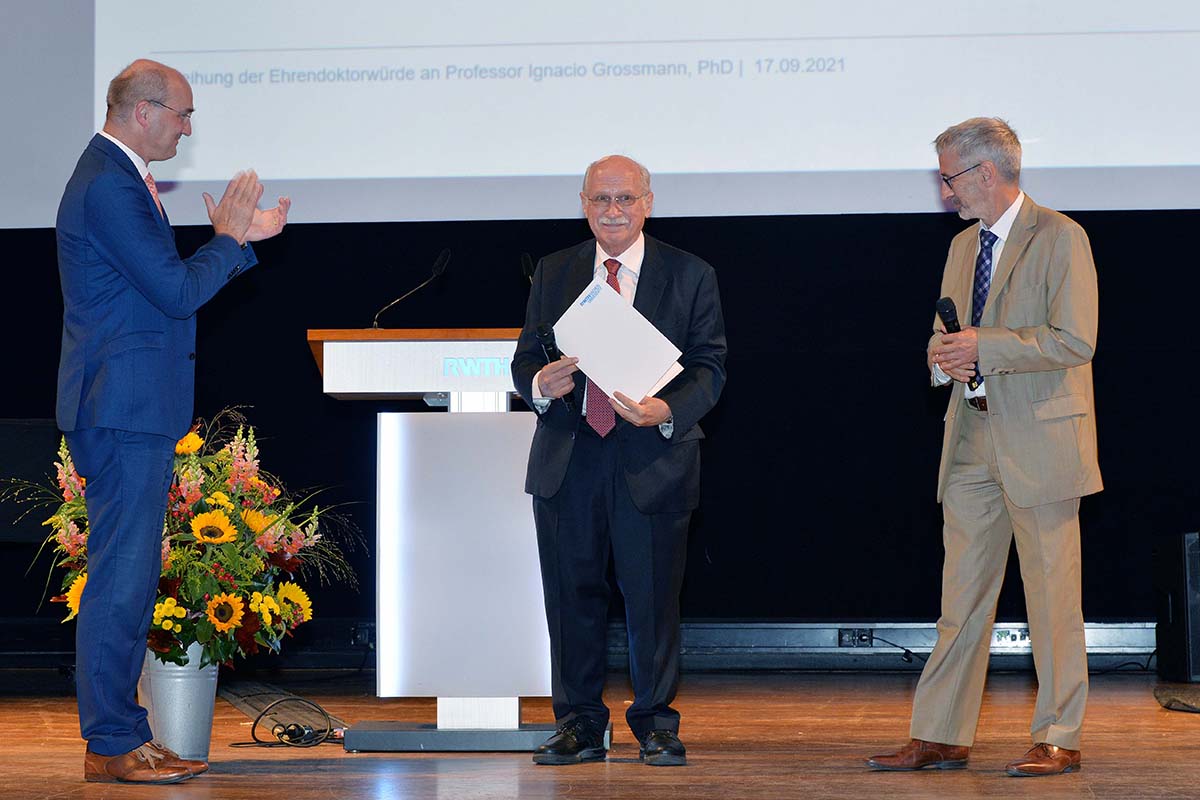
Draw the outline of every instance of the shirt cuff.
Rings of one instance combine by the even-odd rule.
[[[543,414],[548,410],[554,399],[544,397],[541,392],[538,378],[540,374],[541,370],[535,374],[532,382],[531,393],[534,408],[538,414]]]
[[[673,436],[674,428],[673,417],[657,425],[661,436],[662,435],[665,439],[669,439]]]
[[[951,382],[952,379],[941,369],[939,364],[935,363],[933,366],[932,379],[932,386],[941,386]]]

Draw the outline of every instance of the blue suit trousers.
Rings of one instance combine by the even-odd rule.
[[[76,669],[77,695],[81,732],[91,751],[108,757],[127,753],[153,738],[143,708],[136,702],[136,687],[147,649],[146,644],[161,568],[162,534],[172,470],[175,441],[169,437],[105,428],[86,428],[65,433],[77,470],[87,480],[85,498],[89,519],[87,580],[78,615]]]

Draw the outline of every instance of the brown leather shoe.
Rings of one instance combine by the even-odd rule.
[[[154,740],[150,744],[167,756],[167,762],[174,761],[182,764],[195,776],[209,771],[209,764],[205,761],[200,760],[184,759],[175,752],[158,741]]]
[[[1011,776],[1022,777],[1045,776],[1073,772],[1081,769],[1081,753],[1077,750],[1070,750],[1046,743],[1039,743],[1029,750],[1024,757],[1008,764],[1006,768],[1007,774]]]
[[[194,773],[186,766],[187,762],[169,755],[153,743],[149,742],[119,756],[107,756],[92,752],[89,747],[85,754],[84,771],[84,780],[88,782],[163,784],[177,783],[192,778]]]
[[[885,771],[911,771],[930,767],[936,769],[960,769],[966,767],[970,747],[932,742],[914,738],[897,752],[889,754],[873,756],[866,761],[867,765],[873,769]]]

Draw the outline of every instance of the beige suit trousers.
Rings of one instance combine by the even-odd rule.
[[[974,741],[987,670],[995,613],[1011,542],[1015,536],[1023,583],[1038,689],[1031,729],[1033,741],[1078,750],[1086,702],[1088,682],[1081,595],[1078,497],[1023,509],[1015,506],[1003,490],[988,415],[963,405],[961,433],[955,446],[943,500],[945,561],[937,644],[925,666],[916,691],[911,727],[911,737],[953,745],[970,746]]]

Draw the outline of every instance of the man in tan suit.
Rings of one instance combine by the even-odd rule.
[[[1097,281],[1089,243],[1083,228],[1061,214],[1035,204],[1019,187],[1021,146],[1014,131],[1001,119],[974,118],[949,128],[935,140],[943,184],[942,195],[963,218],[981,221],[953,238],[940,293],[953,299],[962,317],[962,332],[947,334],[937,321],[926,354],[934,385],[952,383],[939,472],[938,499],[943,503],[945,559],[937,645],[925,666],[915,696],[909,743],[897,752],[868,759],[868,766],[882,770],[965,768],[976,729],[988,663],[992,629],[1010,543],[1015,535],[1024,586],[1031,642],[1039,685],[1031,730],[1034,747],[1006,768],[1014,777],[1071,773],[1080,767],[1079,743],[1088,685],[1080,581],[1079,501],[1102,488],[1097,459],[1091,363],[1097,334]]]

